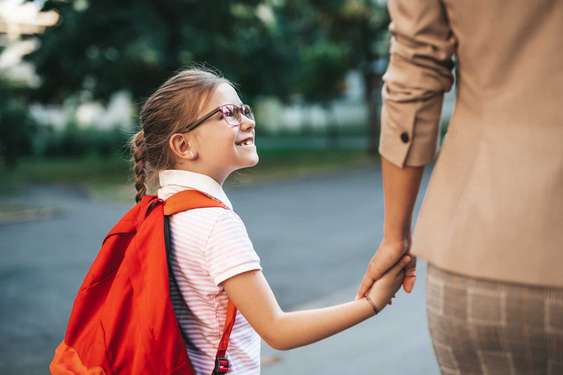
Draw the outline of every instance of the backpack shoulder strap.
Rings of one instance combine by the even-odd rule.
[[[229,208],[218,200],[204,193],[197,190],[184,190],[173,195],[166,200],[164,204],[164,215],[169,216],[179,212],[190,210],[189,209],[219,207],[227,209]]]
[[[134,234],[140,226],[141,224],[157,202],[158,198],[153,195],[144,195],[142,199],[125,214],[120,219],[107,234],[104,240],[113,235],[126,234]]]
[[[169,225],[169,216],[174,214],[192,209],[218,207],[228,209],[228,207],[218,200],[204,193],[197,190],[184,190],[168,198],[164,203],[165,227],[165,240],[168,257],[170,260],[171,233]],[[224,374],[229,371],[230,365],[226,355],[231,333],[235,323],[237,310],[234,304],[229,300],[227,308],[227,315],[222,337],[217,350],[214,369],[212,375]],[[175,278],[172,272],[171,264],[169,260],[169,266],[172,279],[179,294],[181,294]]]
[[[223,374],[229,372],[230,366],[229,360],[227,359],[226,355],[228,347],[230,336],[235,323],[237,310],[234,304],[229,300],[227,311],[227,315],[225,323],[224,331],[217,350],[214,369],[212,375],[216,375]]]

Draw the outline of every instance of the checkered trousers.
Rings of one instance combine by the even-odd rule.
[[[427,286],[427,310],[433,345],[442,374],[471,374],[550,375],[563,374],[563,289],[535,287],[516,284],[490,281],[468,277],[444,271],[429,264]]]

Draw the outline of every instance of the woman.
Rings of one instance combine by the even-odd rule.
[[[359,296],[408,250],[428,261],[427,306],[430,330],[437,359],[443,373],[532,374],[563,374],[563,189],[563,30],[563,2],[555,0],[473,0],[469,1],[431,0],[389,0],[392,39],[390,64],[384,78],[381,144],[382,165],[385,200],[384,237],[360,287]],[[411,217],[424,166],[433,160],[436,150],[443,93],[452,87],[454,55],[456,63],[457,93],[456,106],[446,138],[435,166],[411,241]],[[406,291],[413,289],[414,276],[405,280]]]

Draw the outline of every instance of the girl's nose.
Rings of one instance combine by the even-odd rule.
[[[243,131],[248,131],[254,129],[256,125],[255,126],[255,121],[246,117],[243,115],[241,120],[240,129]]]

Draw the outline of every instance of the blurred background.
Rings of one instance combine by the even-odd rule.
[[[0,359],[0,374],[44,374],[57,342],[61,341],[74,296],[107,230],[134,201],[127,140],[138,129],[137,113],[145,98],[177,70],[197,64],[212,67],[237,84],[242,100],[252,105],[257,115],[257,144],[261,160],[259,167],[237,173],[225,187],[244,220],[265,268],[266,275],[284,308],[290,309],[344,302],[351,299],[381,235],[383,205],[378,161],[380,94],[389,49],[388,18],[385,0],[248,0],[244,1],[142,0],[131,1],[87,0],[0,0]],[[324,374],[362,372],[368,360],[380,374],[437,373],[426,329],[423,285],[420,281],[412,297],[402,298],[383,316],[315,346],[283,354],[264,347],[264,374],[311,373],[322,363]],[[453,96],[448,94],[444,106],[444,125],[452,110]],[[424,264],[419,277],[423,282]]]

